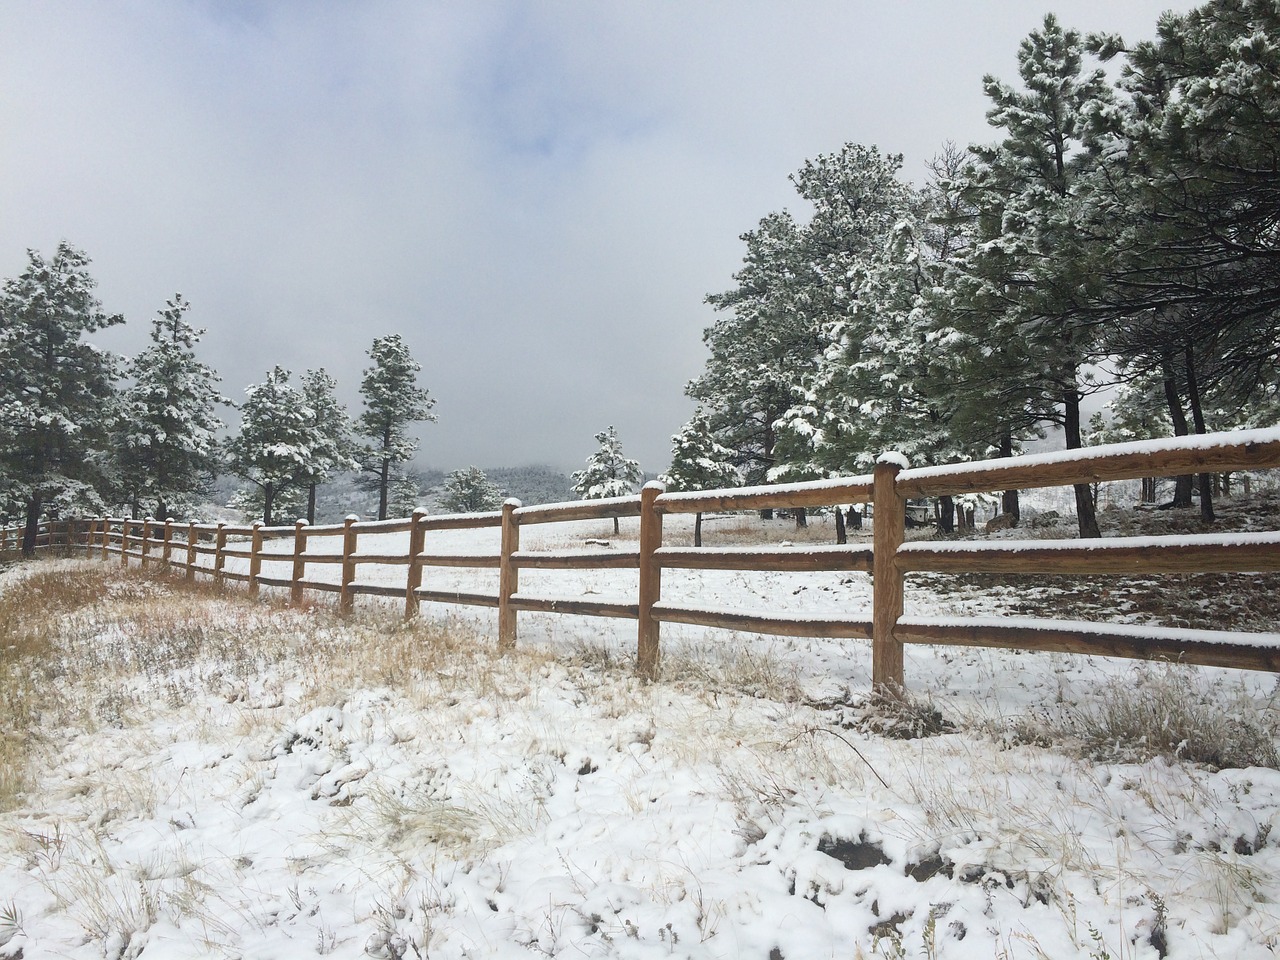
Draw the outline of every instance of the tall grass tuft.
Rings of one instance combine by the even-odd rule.
[[[1280,768],[1280,756],[1275,745],[1280,732],[1280,716],[1240,690],[1232,690],[1224,681],[1206,682],[1190,669],[1175,664],[1141,665],[1131,675],[1110,680],[1081,703],[1060,705],[1018,719],[999,732],[1011,741],[1045,746],[1057,743],[1072,744],[1081,755],[1102,762],[1140,762],[1154,758],[1203,764],[1214,769],[1257,767]]]

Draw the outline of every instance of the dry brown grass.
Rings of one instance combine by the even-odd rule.
[[[209,695],[238,703],[272,666],[289,661],[303,698],[321,703],[355,687],[386,687],[409,692],[430,679],[433,690],[479,681],[500,693],[497,647],[455,621],[418,619],[406,624],[388,610],[374,607],[342,620],[331,607],[309,603],[291,608],[282,598],[249,599],[244,593],[159,572],[142,573],[93,562],[34,562],[12,569],[0,587],[0,749],[0,809],[10,809],[29,786],[29,768],[44,731],[128,726],[160,710]],[[270,711],[245,711],[256,722],[270,722]],[[258,701],[272,697],[259,691]]]
[[[28,762],[34,744],[29,734],[38,715],[48,703],[47,679],[55,666],[54,647],[63,619],[99,602],[106,593],[110,574],[106,569],[30,564],[8,570],[7,582],[0,594],[0,732],[0,809],[7,809],[26,786]]]

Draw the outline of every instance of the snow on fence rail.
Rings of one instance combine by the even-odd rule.
[[[495,512],[437,516],[418,511],[409,519],[308,526],[275,527],[105,519],[42,525],[41,545],[83,546],[92,555],[119,555],[122,563],[178,565],[187,575],[246,582],[252,595],[263,585],[286,589],[295,603],[309,590],[336,592],[340,611],[349,612],[358,594],[403,598],[405,617],[416,615],[421,601],[496,607],[500,648],[516,644],[518,612],[535,611],[637,620],[639,670],[651,676],[658,662],[662,622],[792,636],[871,639],[875,688],[891,694],[903,688],[903,644],[950,644],[1106,655],[1280,672],[1280,633],[1254,634],[1017,618],[907,618],[902,615],[906,575],[918,571],[1057,575],[1280,571],[1280,532],[1068,541],[926,542],[904,543],[907,497],[1280,467],[1280,428],[1097,447],[1076,451],[912,470],[896,455],[885,455],[870,476],[772,486],[669,494],[651,483],[638,496],[523,507],[514,499]],[[680,606],[661,602],[662,570],[679,568],[747,571],[863,571],[873,576],[872,609],[855,616],[781,614]],[[874,512],[872,549],[847,546],[692,549],[662,546],[663,517],[667,514],[839,505],[870,502]],[[638,551],[532,551],[520,549],[520,529],[531,524],[639,516],[640,535]],[[523,594],[518,583],[521,569],[585,570],[605,568],[637,569],[639,581],[635,604]],[[432,566],[498,569],[497,593],[423,589],[423,571]],[[426,551],[430,531],[499,528],[502,542],[497,554],[445,554]],[[360,535],[408,533],[408,551],[401,553],[360,552]],[[405,566],[404,587],[359,581],[359,567],[371,564]],[[341,565],[339,582],[307,578],[309,565]],[[311,538],[341,536],[341,552],[323,553],[309,548]],[[21,546],[13,529],[0,531],[0,556]],[[291,564],[289,577],[263,576],[263,562]],[[226,570],[227,557],[247,560],[247,573]],[[288,552],[263,549],[268,540],[290,540]]]

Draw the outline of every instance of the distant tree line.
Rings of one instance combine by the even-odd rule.
[[[250,484],[238,496],[238,505],[270,524],[285,516],[314,518],[316,488],[340,471],[361,470],[365,487],[378,493],[378,519],[413,509],[419,491],[404,469],[417,449],[408,431],[412,423],[434,420],[434,401],[417,382],[420,367],[398,334],[374,339],[360,390],[365,409],[353,421],[335,396],[336,381],[322,369],[307,371],[295,389],[290,372],[277,365],[239,403],[240,426],[224,439],[218,408],[237,406],[218,392],[219,375],[195,356],[202,333],[185,320],[190,304],[177,293],[152,321],[151,344],[129,362],[92,345],[86,337],[124,319],[102,311],[84,253],[63,242],[49,259],[30,249],[26,269],[0,287],[0,519],[25,524],[24,551],[33,551],[37,524],[45,518],[99,515],[111,509],[162,520],[187,517],[219,471],[228,470]]]
[[[1130,46],[1112,35],[1080,35],[1049,16],[1018,48],[1019,83],[984,78],[994,144],[941,150],[923,187],[901,179],[902,158],[857,143],[807,162],[790,178],[810,215],[772,212],[742,238],[747,248],[731,289],[707,297],[720,316],[703,334],[710,358],[686,390],[699,409],[676,439],[674,476],[687,486],[723,485],[725,464],[749,484],[864,472],[884,449],[898,449],[918,465],[1016,453],[1023,442],[1060,427],[1070,449],[1088,442],[1184,434],[1275,423],[1280,410],[1280,13],[1271,0],[1216,0],[1188,13],[1162,15],[1155,40]],[[1081,401],[1106,386],[1117,391],[1107,422],[1082,423]],[[1081,535],[1098,536],[1091,488],[1083,484],[1074,491]],[[1212,484],[1199,478],[1202,516],[1212,520]],[[1192,505],[1192,477],[1178,484],[1174,504]],[[1003,507],[1017,517],[1017,492],[1008,491]],[[943,528],[951,526],[951,503],[940,506]],[[1114,82],[1102,67],[1117,62]]]

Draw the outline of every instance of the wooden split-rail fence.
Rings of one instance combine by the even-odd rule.
[[[403,599],[405,616],[415,616],[422,601],[497,608],[499,647],[511,648],[517,640],[517,614],[531,611],[635,620],[638,624],[637,661],[641,674],[652,675],[658,663],[661,623],[675,623],[775,635],[871,640],[874,687],[889,694],[902,689],[904,644],[942,644],[1090,654],[1280,672],[1280,635],[1031,619],[905,617],[904,594],[907,574],[924,571],[1075,576],[1280,571],[1280,531],[1086,540],[904,541],[907,499],[1001,490],[1280,467],[1280,427],[916,469],[892,455],[882,458],[871,475],[774,486],[673,493],[652,482],[637,496],[525,507],[512,500],[495,512],[431,516],[420,510],[408,519],[276,527],[106,518],[43,526],[42,544],[72,544],[94,556],[119,555],[122,564],[177,566],[188,576],[245,582],[253,595],[263,586],[288,590],[295,603],[308,591],[336,592],[340,611],[349,612],[359,594]],[[664,569],[752,571],[859,571],[873,575],[873,609],[846,615],[732,611],[671,604],[661,600]],[[868,502],[873,510],[872,545],[691,548],[663,545],[663,518],[669,514],[823,507]],[[636,550],[522,550],[521,530],[533,524],[640,517],[639,545]],[[528,594],[520,589],[521,570],[583,570],[606,568],[638,570],[635,603]],[[497,594],[423,588],[423,572],[432,566],[497,569]],[[500,552],[488,555],[436,553],[428,549],[433,531],[499,528]],[[362,535],[408,534],[403,553],[360,552]],[[406,567],[402,587],[360,580],[359,569],[371,565]],[[0,555],[20,547],[20,531],[0,531]],[[313,578],[317,565],[341,565],[337,582]],[[341,551],[318,552],[312,540],[341,536]],[[263,562],[290,564],[290,576],[265,576]],[[263,550],[265,541],[292,540],[289,552]],[[247,561],[247,571],[226,569],[229,557]]]

